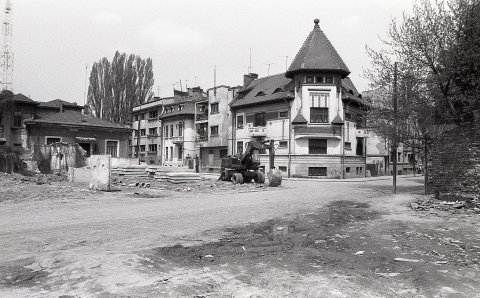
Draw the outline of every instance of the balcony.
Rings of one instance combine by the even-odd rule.
[[[151,138],[155,138],[159,136],[158,134],[150,134],[146,137]]]
[[[197,114],[196,113],[195,121],[198,122],[207,121],[208,119],[208,112],[205,113]]]
[[[171,140],[173,144],[183,144],[184,142],[184,137],[182,136],[179,136],[175,137],[171,137]]]
[[[248,136],[251,137],[266,137],[266,128],[264,127],[251,127],[253,128],[248,128]]]
[[[195,141],[198,142],[204,142],[208,141],[208,135],[206,134],[197,134]]]
[[[295,139],[299,139],[304,138],[309,139],[322,138],[322,139],[326,138],[330,138],[341,139],[341,128],[334,127],[330,125],[321,125],[319,126],[312,126],[298,127],[294,128],[295,135]]]

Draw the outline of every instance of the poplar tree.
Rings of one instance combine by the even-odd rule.
[[[91,115],[113,122],[125,124],[131,124],[131,113],[133,108],[150,100],[153,96],[152,88],[154,84],[153,73],[153,66],[151,58],[143,59],[137,55],[122,53],[116,52],[111,62],[105,57],[94,63],[91,70],[89,82],[87,106],[88,105]]]

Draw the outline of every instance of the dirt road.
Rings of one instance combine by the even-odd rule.
[[[419,215],[407,207],[407,203],[422,193],[421,178],[399,179],[399,196],[389,196],[390,181],[348,182],[286,180],[280,188],[250,189],[255,192],[230,191],[188,192],[153,190],[136,196],[128,189],[114,193],[89,192],[63,182],[46,185],[4,185],[0,194],[11,198],[0,202],[0,292],[7,297],[87,297],[230,296],[240,297],[289,296],[339,297],[352,296],[442,296],[457,295],[471,297],[478,289],[477,263],[473,260],[479,240],[476,219],[468,217],[451,218],[445,225],[446,217],[441,214]],[[454,234],[452,245],[469,241],[468,263],[458,263],[440,258],[428,260],[425,256],[417,263],[393,261],[395,257],[413,259],[427,253],[436,240],[448,238],[446,232]],[[431,239],[414,235],[429,235],[428,228],[437,229],[445,228]],[[412,274],[421,276],[430,271],[430,276],[417,283],[412,281]],[[445,280],[443,284],[428,284],[434,278]],[[468,222],[468,229],[457,230]],[[460,283],[457,277],[470,279]],[[443,254],[437,247],[437,254]]]

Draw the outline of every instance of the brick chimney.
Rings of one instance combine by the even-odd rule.
[[[83,109],[83,114],[85,115],[89,115],[89,109],[88,105],[85,105]]]
[[[244,77],[244,86],[246,86],[252,82],[254,80],[258,78],[258,74],[252,73],[248,73],[250,74],[245,74]]]

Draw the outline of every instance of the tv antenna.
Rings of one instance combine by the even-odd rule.
[[[10,0],[7,0],[6,5],[4,12],[4,21],[2,27],[3,42],[2,47],[1,63],[2,73],[1,83],[4,90],[11,90],[13,85],[13,67],[14,55],[11,49],[12,31],[12,27],[10,22],[10,18],[12,10]]]

